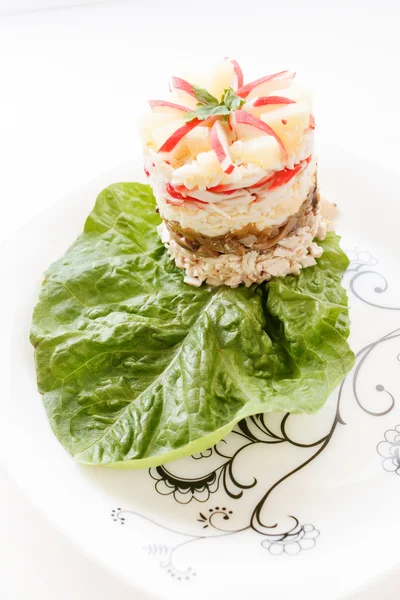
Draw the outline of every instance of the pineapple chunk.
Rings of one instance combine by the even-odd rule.
[[[187,107],[190,110],[195,110],[197,107],[197,100],[191,95],[183,90],[178,89],[174,89],[168,96],[167,100],[173,103]]]
[[[171,113],[163,113],[145,114],[140,116],[137,121],[139,134],[143,147],[150,147],[154,149],[155,145],[153,137],[153,131],[168,124],[177,123],[178,121],[175,113],[169,112]],[[179,127],[174,125],[175,129]]]
[[[206,126],[198,126],[190,131],[184,138],[184,142],[190,153],[193,158],[194,158],[200,153],[212,150],[210,141],[209,136],[210,129]]]
[[[184,163],[190,159],[190,154],[188,149],[183,140],[181,140],[169,155],[170,162],[174,169],[180,166]]]
[[[211,150],[211,144],[209,138],[209,128],[206,126],[199,126],[190,131],[180,140],[171,153],[171,158],[180,161],[190,157],[195,158],[199,153]],[[184,119],[178,119],[165,124],[153,130],[152,135],[152,146],[157,152],[168,138],[178,129],[184,126],[186,123]]]
[[[183,165],[174,171],[172,177],[172,185],[183,185],[189,189],[197,188],[199,190],[204,190],[208,187],[211,187],[219,184],[224,176],[221,166],[214,151],[212,151],[198,153],[197,160]]]
[[[221,100],[224,89],[228,88],[233,86],[235,78],[234,66],[230,60],[223,59],[223,60],[218,61],[210,78],[207,88],[209,92],[219,100]]]
[[[207,174],[220,171],[222,172],[221,166],[219,162],[216,154],[213,149],[209,151],[200,153],[199,153],[197,157],[197,161],[203,171]]]
[[[286,98],[295,102],[307,102],[309,106],[310,112],[312,109],[312,99],[310,90],[296,86],[292,86],[285,89],[276,90],[270,95]],[[250,113],[259,118],[261,114],[284,107],[286,104],[267,104],[260,106],[254,106],[255,97],[253,99],[243,105],[243,110]]]
[[[231,114],[229,117],[230,123],[236,135],[236,138],[240,140],[248,140],[253,139],[257,137],[263,137],[267,134],[263,130],[253,126],[245,123],[241,123],[236,121],[235,114]]]
[[[154,145],[155,149],[158,151],[161,146],[171,137],[174,132],[185,125],[184,119],[176,119],[168,122],[152,130],[152,138]]]
[[[198,164],[194,163],[190,164],[185,164],[174,170],[171,181],[172,185],[183,185],[190,190],[196,187],[201,187],[204,182],[204,177]]]
[[[253,163],[267,170],[276,170],[281,168],[282,158],[282,151],[278,143],[275,138],[267,135],[262,135],[261,137],[257,137],[244,141],[240,140],[235,142],[230,148],[232,157],[235,162],[247,164]]]
[[[304,131],[309,126],[310,114],[308,103],[304,102],[287,105],[283,107],[260,115],[260,119],[273,129],[283,142],[289,155],[296,151]]]
[[[214,150],[211,150],[207,152],[202,152],[197,155],[197,162],[200,167],[204,179],[203,183],[203,187],[210,187],[218,185],[221,181],[224,175],[224,174],[216,154]]]
[[[182,118],[165,124],[157,128],[152,131],[152,144],[151,146],[153,150],[158,151],[167,139],[178,129],[186,124]],[[169,160],[174,167],[174,168],[178,167],[180,163],[190,158],[190,154],[185,142],[185,137],[181,139],[169,154]]]

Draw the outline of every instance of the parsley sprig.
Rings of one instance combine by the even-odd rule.
[[[212,116],[221,116],[225,119],[227,119],[229,114],[239,109],[245,102],[245,100],[235,95],[234,90],[230,88],[225,89],[220,102],[205,89],[193,86],[194,96],[198,101],[196,110],[186,113],[185,117],[185,121],[189,122],[195,119],[204,120]]]

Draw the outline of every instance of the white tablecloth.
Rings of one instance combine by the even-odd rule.
[[[288,0],[284,3],[266,0],[216,1],[153,0],[124,2],[105,2],[94,5],[60,9],[61,0],[56,0],[57,10],[40,10],[0,18],[0,105],[1,241],[69,191],[140,152],[134,116],[145,109],[145,99],[163,94],[170,74],[181,74],[194,58],[210,61],[228,54],[240,60],[248,80],[277,69],[296,68],[302,81],[315,89],[318,135],[327,143],[335,144],[399,171],[400,112],[398,67],[400,60],[398,0],[336,0],[330,3],[319,0]],[[133,599],[134,595],[125,585],[100,569],[52,528],[0,469],[0,596],[6,600],[71,600]],[[381,581],[356,595],[357,600],[397,599],[400,574],[393,573],[384,585]],[[0,2],[0,15],[14,3]],[[18,8],[35,4],[26,0],[13,5]],[[53,4],[49,1],[36,3],[39,8]]]

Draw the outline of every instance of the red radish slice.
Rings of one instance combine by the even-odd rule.
[[[296,102],[286,97],[280,96],[275,96],[270,95],[266,96],[253,97],[249,100],[247,100],[240,110],[243,110],[252,114],[258,117],[264,112],[275,108],[284,106],[289,104],[293,104]]]
[[[166,107],[175,109],[184,112],[189,112],[189,109],[186,107],[178,104],[163,100],[149,100],[148,102],[152,110],[157,109],[157,107]]]
[[[173,185],[174,190],[181,193],[185,196],[191,195],[192,197],[201,202],[204,196],[204,200],[216,201],[215,195],[216,191],[212,188],[206,188],[206,191],[199,190],[197,186],[191,190],[190,190],[183,185]],[[219,192],[227,195],[230,195],[239,190],[236,189],[231,190]],[[225,188],[229,188],[228,184],[223,186],[215,186],[216,188],[220,187]],[[200,196],[200,201],[198,197],[198,196]]]
[[[210,142],[212,147],[216,154],[221,166],[225,173],[230,174],[234,170],[235,166],[232,161],[230,153],[228,140],[225,132],[223,127],[220,122],[221,121],[216,121],[212,127],[209,134],[210,138]]]
[[[197,201],[201,203],[210,205],[211,204],[217,203],[226,198],[220,194],[216,194],[206,190],[197,190],[193,192],[191,196]]]
[[[182,195],[176,192],[176,191],[170,183],[166,183],[166,191],[169,195],[171,198],[166,199],[167,203],[171,204],[175,206],[182,206],[184,201],[184,199]],[[177,201],[175,202],[170,199],[172,198]]]
[[[315,119],[313,115],[311,113],[310,115],[310,120],[309,125],[310,129],[315,129]]]
[[[242,187],[237,187],[233,189],[231,184],[221,184],[205,189],[209,192],[230,195],[242,189],[258,189],[268,184],[271,184],[268,189],[273,189],[290,181],[293,177],[310,163],[312,159],[312,155],[310,155],[300,163],[296,164],[293,169],[289,169],[285,168],[280,171],[273,172],[257,181],[253,184],[249,185],[244,184]]]
[[[166,198],[166,203],[173,206],[181,206],[183,205],[183,201],[176,201],[169,199],[171,198]]]
[[[276,177],[277,173],[273,173],[271,176],[271,174],[263,178],[258,182],[250,186],[248,186],[248,189],[252,189],[261,187],[265,185],[270,182]]]
[[[203,204],[207,204],[207,202],[205,202],[189,195],[184,196],[179,192],[169,183],[167,183],[166,186],[166,190],[169,195],[173,198],[182,201],[182,202],[187,201],[191,201],[197,203]]]
[[[208,188],[205,188],[209,191],[215,193],[220,193],[228,191],[230,191],[230,185],[226,184],[219,184],[219,185]]]
[[[243,111],[235,111],[235,119],[237,123],[245,124],[254,127],[263,131],[267,134],[275,138],[282,150],[286,160],[288,157],[287,152],[283,142],[279,136],[275,132],[271,127],[250,113]]]
[[[295,101],[288,98],[283,97],[279,96],[270,96],[266,97],[260,97],[255,99],[252,103],[254,107],[265,106],[263,105],[280,104],[291,104],[295,103]]]
[[[167,192],[172,198],[184,201],[184,198],[181,193],[176,190],[175,189],[169,182],[166,185],[166,190]]]
[[[190,190],[183,185],[174,185],[173,187],[173,191],[174,190],[177,192],[186,194],[186,195],[190,193]]]
[[[178,77],[172,77],[171,80],[171,87],[177,89],[184,91],[192,96],[196,96],[195,95],[192,84],[191,84],[185,80]]]
[[[285,184],[289,182],[294,176],[304,169],[307,164],[309,164],[312,158],[312,154],[302,162],[295,165],[293,169],[284,168],[283,170],[276,172],[269,176],[268,176],[256,184],[252,185],[248,189],[260,187],[265,184],[272,181],[272,182],[268,189],[270,190]]]
[[[169,152],[173,150],[179,142],[186,134],[197,126],[202,123],[199,119],[194,119],[184,125],[178,129],[165,141],[163,145],[159,148],[158,153]]]
[[[230,60],[234,68],[235,73],[236,77],[235,88],[238,89],[242,87],[243,85],[243,73],[241,68],[238,62],[235,60],[227,57],[226,60]]]
[[[206,188],[207,191],[214,193],[218,193],[226,195],[231,195],[238,191],[239,189],[240,188],[230,189],[230,186],[225,184],[225,185],[221,184],[210,188]]]
[[[215,194],[211,193],[208,187],[205,191],[199,190],[197,186],[191,190],[190,190],[183,185],[175,185],[173,187],[174,193],[179,191],[182,195],[183,199],[191,198],[191,199],[201,203],[210,203],[206,201],[215,201],[221,199],[215,196]],[[224,192],[227,194],[231,194],[234,192],[230,191],[231,192]]]
[[[293,169],[284,169],[278,173],[276,178],[269,188],[271,190],[286,184],[300,171],[303,169],[303,166],[300,164]]]
[[[245,99],[249,93],[250,93],[252,89],[261,84],[276,78],[280,78],[285,79],[290,78],[294,78],[295,73],[286,70],[281,72],[266,76],[262,78],[256,80],[246,85],[241,87],[236,91],[236,95],[237,95]]]
[[[146,168],[147,167],[143,167],[144,169],[145,175],[148,177],[150,177],[150,173],[149,172]]]
[[[233,184],[221,184],[214,186],[210,188],[205,188],[209,191],[217,193],[221,193],[225,194],[242,191],[247,189],[251,187],[252,185],[257,184],[260,180],[260,174],[257,174],[249,178],[245,178],[240,182],[236,182]]]
[[[166,190],[167,192],[172,198],[184,201],[188,196],[184,196],[178,191],[168,182],[166,185]]]

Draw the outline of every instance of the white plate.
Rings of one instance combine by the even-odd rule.
[[[148,598],[184,599],[264,597],[316,600],[346,597],[372,577],[382,576],[399,562],[400,523],[400,284],[398,275],[400,210],[398,202],[397,177],[359,158],[325,147],[320,151],[320,180],[325,194],[340,205],[344,214],[340,227],[344,246],[353,260],[344,281],[349,289],[352,321],[351,345],[358,355],[356,368],[316,416],[267,415],[264,419],[249,419],[213,451],[148,471],[123,471],[77,466],[52,435],[35,383],[33,352],[28,340],[31,312],[37,298],[43,271],[51,262],[62,254],[80,231],[100,189],[115,181],[142,179],[140,164],[127,164],[69,196],[24,228],[3,250],[1,270],[2,360],[3,373],[2,418],[6,425],[0,437],[1,458],[28,495],[55,524],[89,554],[121,576]]]

